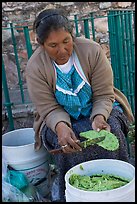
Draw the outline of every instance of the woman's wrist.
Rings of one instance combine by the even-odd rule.
[[[95,118],[98,119],[106,121],[105,116],[101,114],[98,114],[94,116],[93,121]]]

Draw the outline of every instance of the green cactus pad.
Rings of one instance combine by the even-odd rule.
[[[94,130],[88,130],[90,131],[82,132],[81,131],[80,136],[85,138],[89,140],[89,139],[93,139],[99,137],[105,136],[105,139],[102,141],[97,143],[97,145],[102,147],[107,150],[112,151],[117,150],[119,147],[119,142],[116,136],[113,134],[105,130],[102,130],[98,132]]]

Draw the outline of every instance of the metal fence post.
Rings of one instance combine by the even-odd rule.
[[[77,15],[74,15],[74,20],[76,33],[76,37],[79,37],[80,36],[78,28],[78,22]]]
[[[120,12],[118,11],[116,11],[116,14],[118,14],[115,19],[116,19],[115,24],[116,22],[116,31],[117,29],[116,36],[117,45],[118,55],[118,59],[117,57],[119,67],[120,81],[119,80],[120,86],[120,88],[123,93],[126,94],[125,87],[125,75],[123,63],[123,45],[122,40],[121,25],[121,19]]]
[[[91,19],[92,30],[93,40],[95,41],[96,40],[95,37],[95,33],[94,20],[94,14],[92,13],[90,13]]]
[[[89,28],[88,19],[84,19],[84,29],[85,37],[89,39],[90,39],[90,35]]]
[[[129,80],[130,84],[129,88],[130,92],[129,96],[128,96],[130,101],[131,107],[134,107],[134,92],[133,92],[135,88],[134,85],[134,63],[131,62],[133,62],[132,57],[134,60],[133,49],[133,45],[134,45],[132,40],[134,40],[131,37],[130,29],[132,29],[132,26],[130,20],[131,13],[129,11],[125,11],[126,17],[125,15],[126,19],[125,17],[126,30],[126,34],[127,48],[127,59],[128,63],[129,75]]]
[[[17,50],[16,45],[16,40],[14,34],[13,25],[14,24],[10,23],[11,33],[13,45],[14,49],[15,57],[17,68],[19,83],[21,93],[22,103],[24,103],[24,97],[23,86],[20,71],[20,66],[18,58]]]
[[[114,12],[112,11],[108,13],[108,25],[109,41],[110,50],[111,60],[111,64],[113,69],[114,77],[114,85],[118,88],[120,88],[119,83],[119,79],[118,64],[116,63],[117,61],[116,43],[116,32],[115,19]]]
[[[14,104],[10,102],[10,99],[8,89],[7,83],[5,70],[3,58],[2,59],[2,81],[3,87],[5,98],[5,103],[4,104],[7,108],[9,122],[10,130],[14,130],[14,124],[13,120],[11,106]]]
[[[28,60],[30,58],[33,52],[32,50],[32,46],[30,41],[30,37],[29,33],[28,26],[24,26],[23,28],[24,30],[24,32],[26,43],[27,52],[28,56]]]

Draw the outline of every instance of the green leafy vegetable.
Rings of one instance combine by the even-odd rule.
[[[90,176],[84,175],[72,174],[69,179],[69,183],[73,186],[79,189],[87,191],[102,191],[111,190],[117,188],[118,188],[125,185],[130,182],[128,179],[119,176],[115,176],[111,174],[95,174]]]
[[[102,130],[98,132],[94,130],[88,130],[90,131],[82,132],[81,131],[80,136],[86,138],[87,140],[85,142],[85,148],[86,146],[86,142],[89,142],[89,140],[100,137],[105,136],[105,139],[102,141],[97,143],[97,145],[98,145],[104,148],[105,149],[110,150],[108,151],[113,151],[118,149],[119,147],[119,142],[116,136],[113,134],[105,130]]]

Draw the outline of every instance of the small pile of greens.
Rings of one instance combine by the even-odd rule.
[[[108,150],[111,151],[117,150],[119,147],[119,142],[116,136],[112,133],[105,130],[102,130],[98,132],[94,130],[88,130],[90,131],[82,132],[81,131],[80,136],[85,138],[88,140],[85,140],[85,144],[86,144],[86,142],[88,147],[88,142],[92,139],[94,139],[100,137],[105,136],[105,139],[102,141],[97,143],[97,145],[103,147],[103,148]]]
[[[115,176],[111,174],[95,174],[90,176],[84,175],[72,174],[69,179],[69,183],[73,186],[79,189],[87,191],[102,191],[111,190],[117,188],[118,188],[125,185],[130,182],[129,180],[119,176]]]

